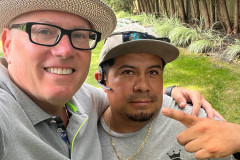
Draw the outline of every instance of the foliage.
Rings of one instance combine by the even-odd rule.
[[[133,1],[131,0],[102,0],[109,5],[114,11],[121,11],[128,12],[132,12],[133,8]]]
[[[153,25],[158,36],[163,37],[168,37],[169,34],[172,29],[173,31],[173,28],[177,26],[181,26],[181,23],[179,19],[178,18],[174,18],[170,19],[166,17],[161,18],[163,19],[157,19]]]
[[[225,52],[224,52],[230,61],[231,60],[232,60],[240,56],[240,40],[236,39],[234,44],[233,44],[226,48]]]
[[[196,30],[189,28],[188,28],[184,26],[176,26],[178,27],[174,27],[169,33],[169,38],[171,39],[172,43],[178,46],[185,47],[189,45],[190,43],[196,39],[197,39],[198,34],[197,34]]]
[[[203,53],[207,52],[212,51],[213,45],[212,41],[207,39],[200,39],[202,40],[198,40],[193,42],[188,46],[188,50],[192,52],[199,53]]]
[[[220,33],[213,29],[217,23],[214,24],[211,29],[207,30],[204,29],[204,22],[202,18],[199,19],[201,20],[193,19],[192,20],[194,25],[190,26],[187,24],[183,24],[177,17],[169,18],[165,16],[160,17],[156,18],[155,15],[152,15],[144,13],[135,15],[129,13],[121,12],[117,12],[117,17],[124,18],[122,17],[127,17],[133,20],[138,21],[143,25],[151,25],[153,26],[156,33],[159,37],[168,37],[170,38],[172,43],[180,47],[186,47],[191,51],[195,52],[196,53],[203,53],[220,51],[224,51],[227,45],[229,38],[226,36],[224,36]]]

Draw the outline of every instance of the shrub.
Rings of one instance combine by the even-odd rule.
[[[232,60],[236,58],[239,58],[240,54],[240,40],[238,40],[236,39],[234,44],[231,45],[227,47],[224,53],[230,61],[231,60]]]
[[[114,11],[118,11],[131,12],[133,9],[133,5],[132,0],[102,0],[109,5]]]
[[[204,53],[212,51],[214,46],[212,41],[207,39],[201,39],[203,40],[198,40],[191,43],[188,48],[189,51],[197,53]]]
[[[178,46],[185,47],[189,45],[190,43],[196,39],[197,39],[197,35],[198,37],[196,30],[192,29],[193,28],[188,28],[184,26],[179,26],[175,27],[171,30],[169,34],[169,38],[171,39],[172,43]]]

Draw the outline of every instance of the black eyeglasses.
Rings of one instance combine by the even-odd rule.
[[[57,45],[63,36],[64,35],[68,35],[71,44],[73,48],[80,50],[89,50],[94,49],[101,38],[101,33],[93,30],[85,29],[78,29],[68,30],[61,28],[61,27],[49,24],[32,22],[26,22],[28,23],[18,24],[12,24],[10,28],[12,29],[14,28],[19,29],[28,33],[30,41],[35,44],[36,44],[44,46],[53,46]]]
[[[133,40],[148,39],[153,39],[162,41],[170,43],[170,39],[166,37],[157,38],[157,37],[150,35],[146,32],[146,33],[134,31],[128,31],[126,32],[116,32],[110,35],[109,37],[115,35],[121,35],[122,33],[123,37],[122,35],[123,39],[123,42],[131,41]]]

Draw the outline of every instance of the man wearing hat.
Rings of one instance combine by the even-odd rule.
[[[0,65],[0,153],[0,159],[13,160],[32,160],[97,159],[102,156],[97,130],[97,122],[102,111],[108,104],[104,94],[100,91],[84,83],[89,69],[91,55],[91,51],[101,39],[105,39],[115,28],[116,24],[116,18],[114,12],[105,4],[99,0],[0,0],[0,30],[3,47],[3,52],[8,65],[4,67]],[[77,95],[72,96],[81,88]]]
[[[195,159],[194,154],[186,152],[183,146],[178,143],[176,138],[178,134],[185,129],[184,125],[174,120],[160,114],[161,106],[180,110],[178,106],[172,98],[162,94],[163,86],[163,76],[164,66],[178,57],[179,53],[178,49],[174,46],[170,44],[168,38],[157,38],[155,34],[150,30],[143,27],[137,24],[133,24],[120,28],[107,38],[100,55],[99,65],[100,71],[94,75],[107,94],[110,105],[106,110],[99,122],[98,127],[99,134],[103,155],[103,159],[108,160],[116,160],[129,159],[144,160],[148,159],[155,160],[186,160]],[[190,113],[193,107],[187,105],[182,111]],[[207,117],[205,111],[201,109],[199,115],[201,117]],[[226,157],[225,159],[231,159],[231,157]]]
[[[102,155],[97,129],[97,121],[102,113],[108,105],[108,101],[104,92],[89,85],[84,83],[89,69],[91,52],[100,40],[105,39],[114,29],[116,25],[116,17],[112,10],[105,4],[98,0],[0,0],[0,29],[1,37],[5,59],[1,59],[3,65],[0,66],[0,159],[11,160],[19,159],[20,160],[35,160],[94,159],[101,159]]]

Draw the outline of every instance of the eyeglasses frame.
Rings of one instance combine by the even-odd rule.
[[[25,22],[27,23],[17,24],[12,24],[10,27],[10,29],[16,28],[28,33],[29,39],[32,43],[43,46],[49,46],[49,47],[57,45],[60,41],[63,36],[63,35],[67,35],[71,44],[74,49],[81,50],[91,50],[95,48],[97,44],[101,39],[101,32],[99,32],[94,30],[86,29],[76,29],[70,30],[64,29],[58,26],[50,24],[45,23],[31,22]],[[60,29],[61,32],[60,37],[58,37],[55,43],[50,45],[47,44],[43,44],[39,43],[33,41],[31,37],[31,27],[36,24],[45,25],[53,27]],[[96,33],[97,37],[95,44],[95,45],[89,48],[78,48],[73,45],[71,38],[71,33],[77,30],[88,31],[90,31]]]

